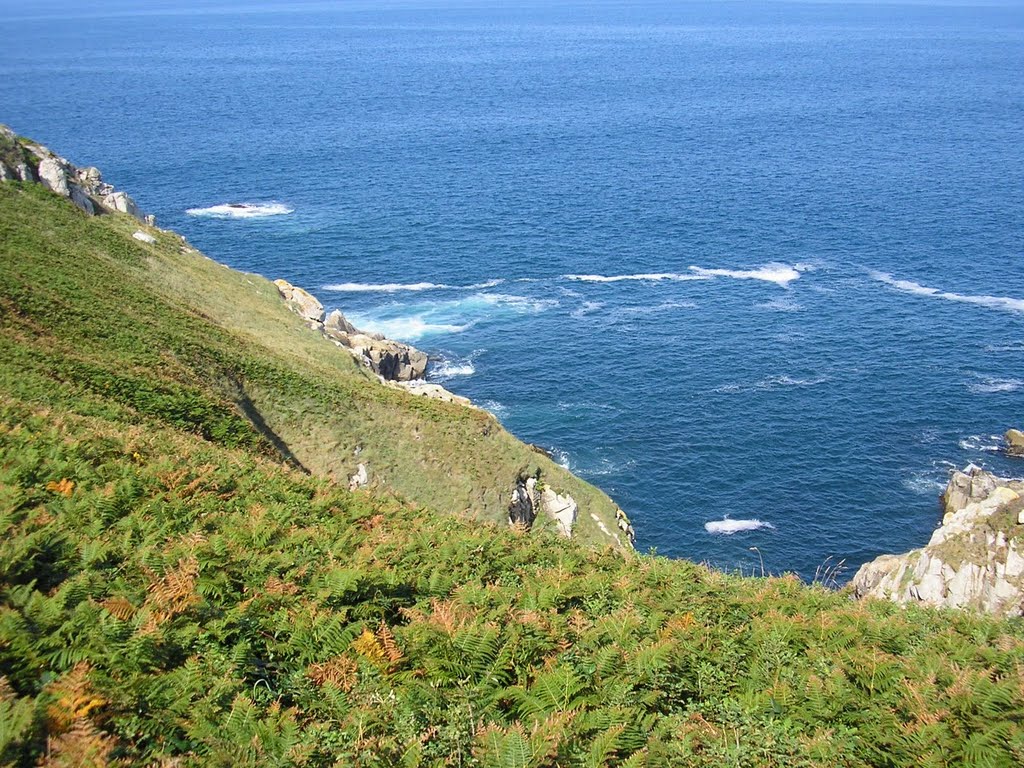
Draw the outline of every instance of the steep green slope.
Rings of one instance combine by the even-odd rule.
[[[741,579],[695,565],[580,545],[543,530],[518,534],[501,521],[510,466],[543,460],[502,432],[487,414],[410,397],[380,385],[286,312],[264,279],[235,273],[189,252],[171,235],[159,232],[156,248],[130,240],[137,223],[124,216],[87,217],[40,188],[4,183],[0,193],[0,765],[321,766],[463,765],[482,766],[1012,766],[1024,763],[1024,626],[1017,622],[859,601],[791,579]],[[350,493],[345,487],[356,442],[392,475],[401,497],[381,487]],[[464,511],[501,522],[467,524]]]
[[[234,272],[202,256],[172,233],[150,230],[158,242],[153,246],[131,239],[140,224],[128,216],[89,217],[38,185],[0,184],[0,305],[4,310],[1,373],[17,394],[45,402],[89,402],[102,409],[118,407],[126,421],[154,418],[219,439],[255,445],[261,439],[246,422],[256,423],[263,439],[312,472],[344,481],[363,463],[369,467],[372,483],[432,509],[496,522],[506,520],[509,493],[518,475],[541,472],[543,481],[580,502],[577,538],[602,545],[615,542],[599,528],[592,515],[615,532],[615,506],[605,495],[512,437],[487,412],[415,397],[381,385],[373,375],[287,310],[274,286],[262,277]],[[539,526],[552,524],[541,515]]]

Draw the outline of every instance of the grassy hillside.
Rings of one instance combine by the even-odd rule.
[[[1024,627],[1022,623],[864,602],[792,579],[740,579],[692,564],[580,545],[542,530],[522,535],[500,523],[510,471],[534,461],[554,478],[557,469],[510,438],[487,414],[410,397],[376,384],[344,354],[303,328],[262,278],[234,273],[197,255],[166,233],[153,248],[130,239],[138,223],[121,215],[90,219],[40,187],[0,185],[0,765],[307,766],[1015,766],[1024,763]],[[350,494],[344,487],[356,445],[387,484]],[[559,482],[595,505],[611,504],[579,482],[558,474]]]
[[[311,472],[343,481],[365,462],[373,485],[395,491],[429,508],[495,522],[506,520],[509,495],[517,474],[541,472],[544,481],[580,502],[577,537],[590,543],[613,543],[590,516],[594,515],[615,532],[615,505],[602,493],[515,439],[485,412],[413,396],[383,386],[351,356],[309,329],[282,302],[275,287],[265,278],[231,271],[185,246],[178,236],[153,229],[158,244],[148,245],[130,238],[139,222],[123,216],[88,217],[37,185],[0,185],[0,257],[4,278],[0,296],[5,316],[0,375],[11,378],[12,391],[27,399],[116,412],[118,417],[133,422],[157,420],[236,444],[275,446]]]

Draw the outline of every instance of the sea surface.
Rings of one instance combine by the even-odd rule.
[[[940,518],[937,497],[950,469],[973,462],[1003,473],[1024,475],[1024,463],[999,454],[1001,432],[1024,423],[1024,7],[1021,3],[565,2],[64,2],[0,2],[0,119],[79,163],[97,165],[144,208],[218,261],[304,286],[357,323],[429,350],[431,378],[487,407],[520,438],[549,447],[560,462],[610,493],[634,520],[640,548],[748,573],[795,571],[806,578],[844,560],[841,580],[874,555],[924,545]],[[251,203],[243,216],[228,203]]]

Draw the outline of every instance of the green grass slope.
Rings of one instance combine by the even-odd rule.
[[[18,395],[43,402],[90,403],[101,409],[119,408],[126,421],[155,420],[235,443],[267,442],[315,474],[343,481],[365,462],[373,485],[394,491],[433,510],[498,522],[506,520],[509,495],[517,475],[541,472],[542,480],[579,501],[580,515],[575,535],[586,543],[614,544],[590,515],[615,532],[615,505],[603,494],[511,436],[486,412],[418,397],[381,385],[377,378],[289,311],[268,279],[227,269],[189,248],[174,234],[151,229],[159,241],[153,246],[131,239],[140,224],[128,216],[89,217],[38,185],[0,185],[0,306],[4,311],[0,373]],[[552,525],[542,516],[537,525]]]
[[[238,274],[181,250],[181,242],[164,233],[154,250],[129,240],[136,223],[119,215],[90,220],[39,188],[0,186],[0,765],[93,766],[821,766],[1016,766],[1024,763],[1024,626],[1019,622],[860,601],[792,579],[741,579],[691,564],[582,545],[542,530],[527,534],[423,507],[457,498],[449,512],[472,511],[484,496],[472,483],[524,457],[487,415],[408,397],[377,385],[286,315],[263,279]],[[347,452],[356,439],[382,463],[410,461],[425,485],[419,497],[375,489],[351,493],[338,482],[352,466],[313,463],[325,434]],[[457,480],[447,474],[453,456],[492,451]],[[424,432],[394,448],[372,430]],[[431,482],[465,489],[436,491]]]

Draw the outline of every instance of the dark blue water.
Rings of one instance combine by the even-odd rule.
[[[411,341],[434,354],[433,377],[490,408],[521,438],[551,447],[571,469],[610,492],[636,522],[639,547],[745,570],[793,570],[810,577],[826,558],[845,559],[850,570],[875,554],[922,545],[938,520],[937,496],[950,467],[973,461],[1010,474],[1024,469],[994,451],[1003,429],[1024,425],[1024,14],[1021,4],[603,3],[150,3],[139,13],[132,4],[0,3],[0,119],[82,164],[96,164],[159,219],[220,261],[306,286],[362,324]],[[277,203],[287,214],[237,220],[185,212],[228,202]],[[729,536],[707,532],[704,523],[725,517],[768,525]]]

